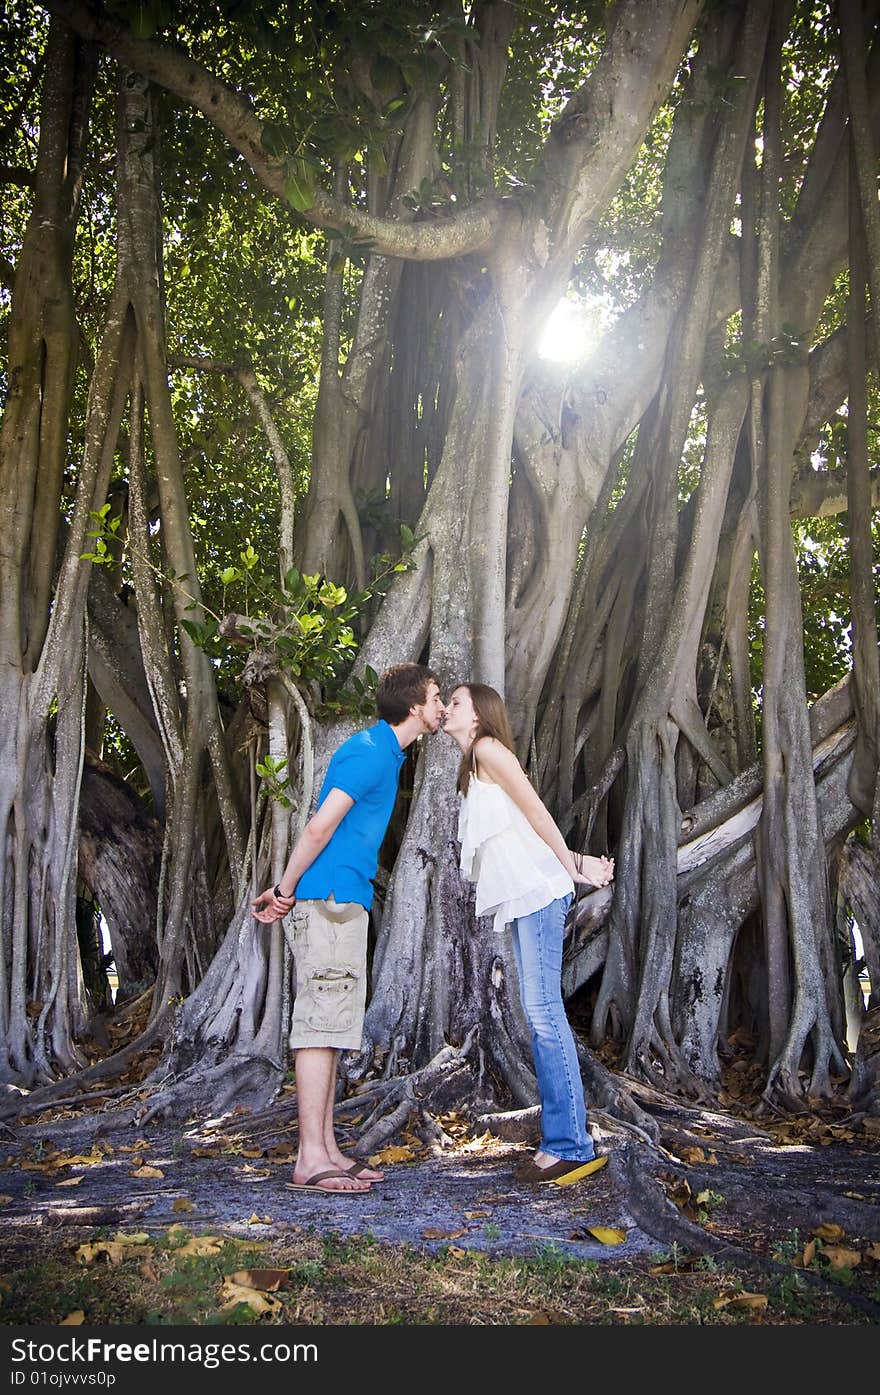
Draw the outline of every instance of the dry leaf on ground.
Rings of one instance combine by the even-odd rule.
[[[228,1277],[223,1283],[220,1290],[220,1298],[224,1300],[221,1304],[220,1310],[224,1311],[241,1303],[245,1304],[256,1314],[260,1316],[267,1312],[272,1313],[278,1312],[282,1308],[279,1300],[261,1292],[254,1288],[236,1283]]]
[[[833,1269],[853,1268],[860,1264],[862,1259],[861,1252],[843,1246],[833,1245],[826,1245],[822,1251],[822,1255],[829,1261]]]
[[[415,1155],[412,1147],[402,1146],[391,1146],[369,1157],[368,1162],[371,1167],[379,1166],[413,1160]]]
[[[237,1271],[230,1276],[231,1281],[239,1285],[262,1291],[276,1291],[283,1286],[291,1271],[288,1267],[279,1269],[254,1269]]]
[[[225,1240],[216,1236],[192,1237],[182,1246],[175,1250],[175,1255],[187,1255],[206,1256],[218,1254],[223,1246]]]
[[[626,1239],[627,1234],[626,1229],[598,1226],[586,1227],[587,1232],[605,1245],[614,1246],[623,1243]]]
[[[796,1257],[794,1261],[795,1267],[804,1268],[808,1268],[815,1258],[817,1246],[815,1239],[808,1242],[805,1246],[801,1255]]]
[[[179,1197],[174,1200],[171,1208],[174,1213],[188,1212],[193,1210],[193,1203],[188,1197]]]
[[[713,1307],[716,1311],[728,1307],[741,1307],[756,1310],[763,1310],[767,1308],[769,1300],[767,1294],[743,1292],[714,1300]]]
[[[60,1321],[59,1325],[82,1325],[85,1320],[85,1315],[83,1310],[79,1309],[73,1311]]]
[[[153,1178],[160,1179],[164,1178],[164,1173],[161,1169],[148,1165],[144,1165],[131,1172],[129,1176],[140,1178]]]
[[[118,1265],[130,1251],[126,1246],[118,1242],[95,1242],[82,1244],[75,1250],[75,1259],[82,1264],[89,1264],[105,1257],[111,1265]]]
[[[841,1226],[833,1223],[823,1223],[813,1229],[813,1235],[827,1242],[837,1243],[845,1237],[845,1232]]]
[[[486,1219],[491,1217],[492,1213],[491,1209],[477,1209],[473,1210],[464,1210],[465,1219],[471,1220]]]
[[[437,1228],[428,1228],[422,1232],[422,1238],[430,1240],[455,1239],[467,1234],[467,1229],[445,1230]]]

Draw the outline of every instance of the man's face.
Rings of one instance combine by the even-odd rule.
[[[421,721],[424,734],[438,732],[445,710],[440,694],[440,690],[437,682],[431,681],[428,686],[425,703],[414,706],[411,710]]]

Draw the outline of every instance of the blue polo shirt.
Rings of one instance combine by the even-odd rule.
[[[331,790],[337,787],[355,801],[341,821],[327,845],[300,878],[295,891],[298,900],[335,898],[339,902],[354,901],[369,909],[373,899],[372,879],[376,874],[379,852],[394,806],[400,770],[405,754],[391,726],[381,719],[377,724],[350,737],[337,750],[331,759],[321,788],[319,808]]]

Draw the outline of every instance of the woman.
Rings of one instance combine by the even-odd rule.
[[[470,682],[456,687],[448,703],[444,728],[462,750],[458,787],[462,797],[459,816],[462,873],[476,884],[476,914],[493,914],[495,931],[512,926],[523,1006],[531,1028],[534,1062],[542,1110],[541,1144],[536,1154],[518,1172],[519,1179],[544,1183],[570,1174],[590,1163],[601,1166],[587,1128],[584,1096],[573,1036],[564,1011],[561,993],[561,966],[564,921],[577,883],[598,887],[606,885],[613,877],[613,860],[572,853],[515,756],[508,715],[501,696],[491,687]]]

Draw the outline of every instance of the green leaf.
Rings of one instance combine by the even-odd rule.
[[[300,213],[308,211],[313,205],[315,201],[316,189],[312,171],[309,165],[299,157],[288,170],[284,185],[284,194],[289,203]]]

